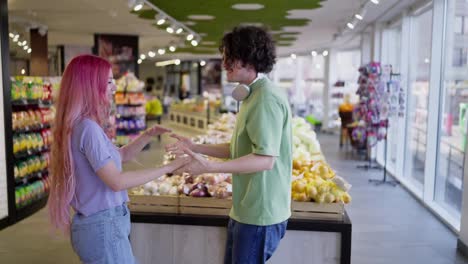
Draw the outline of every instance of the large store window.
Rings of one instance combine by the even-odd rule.
[[[432,10],[413,16],[411,20],[410,49],[410,56],[409,60],[410,66],[410,75],[407,116],[407,131],[405,161],[404,167],[405,169],[404,177],[409,177],[410,181],[421,193],[424,185],[425,165],[427,139],[428,105],[430,74],[431,50],[432,33],[430,29],[432,28]]]
[[[466,142],[468,110],[468,68],[467,59],[468,39],[459,33],[465,33],[464,21],[468,19],[468,2],[464,0],[448,0],[447,17],[445,43],[445,55],[444,62],[445,68],[442,82],[440,102],[439,128],[437,162],[435,193],[435,200],[439,204],[449,213],[458,219],[460,218],[460,214],[462,198],[464,155],[466,147]]]

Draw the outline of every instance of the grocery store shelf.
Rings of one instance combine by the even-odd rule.
[[[49,129],[51,127],[50,124],[41,124],[36,126],[26,127],[21,129],[17,129],[12,132],[15,134],[21,134],[31,132],[39,132],[45,129]]]
[[[51,150],[47,147],[41,147],[41,148],[25,151],[19,152],[14,154],[14,158],[17,160],[27,158],[34,155],[40,154],[42,153]]]
[[[35,99],[27,99],[29,100],[24,99],[22,100],[15,100],[11,102],[13,106],[37,106],[35,105],[44,106],[48,106],[52,105],[52,101],[39,100]]]
[[[132,107],[141,106],[142,106],[146,103],[128,103],[126,104],[116,104],[116,106]]]
[[[117,115],[117,119],[122,119],[126,120],[130,119],[131,120],[138,119],[142,119],[146,117],[146,114],[140,114],[138,115]]]
[[[37,172],[33,173],[21,178],[16,178],[15,181],[15,185],[18,186],[28,184],[33,182],[39,179],[41,179],[47,175],[48,175],[48,170],[44,170]]]
[[[45,195],[44,197],[39,200],[32,202],[32,204],[31,204],[19,209],[17,209],[16,222],[18,222],[22,220],[35,213],[41,209],[46,206],[48,197],[48,195]]]
[[[140,133],[140,132],[145,130],[147,128],[137,129],[123,129],[117,128],[117,134],[119,135],[123,135],[136,134]]]
[[[341,253],[340,264],[351,264],[351,242],[352,224],[346,212],[342,221],[313,220],[307,219],[296,219],[292,218],[288,220],[287,230],[319,232],[336,232],[341,234]],[[131,212],[131,223],[159,224],[181,225],[198,226],[208,226],[227,227],[229,219],[229,216],[209,215],[197,215],[179,214],[157,213],[147,213]]]

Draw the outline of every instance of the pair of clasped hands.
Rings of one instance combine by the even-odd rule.
[[[194,151],[196,143],[194,143],[188,138],[173,133],[169,135],[178,141],[165,147],[166,152],[176,155],[176,163],[182,165],[172,173],[178,175],[182,175],[183,172],[188,173],[193,176],[205,173],[209,171],[211,166],[210,162],[202,156]],[[145,134],[152,137],[161,135],[172,132],[171,130],[161,126],[157,126],[157,125],[145,131]]]

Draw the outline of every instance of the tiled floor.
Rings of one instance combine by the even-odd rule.
[[[353,224],[352,264],[455,264],[468,263],[468,259],[464,259],[456,253],[456,236],[442,224],[401,187],[380,186],[378,187],[368,184],[367,180],[371,177],[381,177],[381,172],[366,172],[355,168],[360,162],[350,160],[350,156],[338,151],[338,136],[322,135],[320,141],[327,160],[338,173],[349,180],[353,185],[351,192],[353,202],[347,209]],[[53,237],[49,230],[46,211],[43,210],[21,222],[0,232],[0,263],[4,264],[49,263],[79,263],[67,239]],[[124,166],[125,169],[142,169],[160,164],[163,153],[160,147],[169,142],[164,137],[162,143],[154,142],[151,150],[143,152],[135,161]],[[190,131],[178,129],[178,132],[190,135]]]

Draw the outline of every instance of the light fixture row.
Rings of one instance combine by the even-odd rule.
[[[380,4],[380,0],[370,0],[365,2],[357,13],[355,13],[351,20],[351,21],[346,24],[346,27],[352,30],[354,29],[359,22],[363,20],[366,12],[366,6],[369,2],[376,5]]]
[[[32,49],[28,46],[28,42],[25,40],[21,41],[20,38],[19,40],[20,36],[21,35],[10,32],[9,35],[9,36],[12,40],[15,43],[20,47],[26,52],[28,53],[28,54],[32,52]]]

